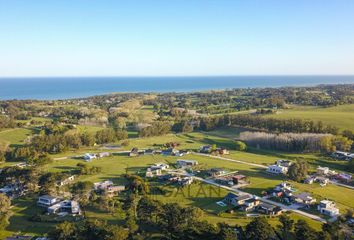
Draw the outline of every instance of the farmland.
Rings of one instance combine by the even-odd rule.
[[[333,125],[337,127],[341,130],[346,130],[346,129],[354,131],[354,104],[350,104],[348,105],[343,105],[332,107],[325,108],[309,106],[293,106],[289,109],[280,110],[278,114],[267,115],[267,117],[282,119],[297,118],[306,119],[310,119],[316,121],[321,121],[325,124]]]

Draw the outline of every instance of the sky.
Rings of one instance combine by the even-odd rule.
[[[0,0],[0,77],[43,76],[178,76],[231,75],[354,75],[354,0],[349,0],[257,0],[127,0],[62,0],[58,1],[38,0]]]

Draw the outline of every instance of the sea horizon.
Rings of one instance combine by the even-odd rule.
[[[30,99],[37,100],[51,100],[81,98],[100,95],[119,93],[145,93],[190,92],[244,88],[258,88],[295,87],[314,86],[324,84],[350,84],[354,83],[354,75],[242,75],[218,76],[213,76],[89,76],[35,77],[0,77],[0,100],[9,100],[13,99],[22,100]]]

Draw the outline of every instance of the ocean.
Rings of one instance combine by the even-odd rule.
[[[199,77],[51,77],[47,78],[43,77],[39,78],[0,78],[0,100],[19,99],[29,99],[50,100],[74,98],[78,98],[120,92],[184,92],[214,90],[237,88],[277,87],[290,86],[314,86],[320,84],[335,84],[354,83],[354,76],[212,76],[204,77]]]

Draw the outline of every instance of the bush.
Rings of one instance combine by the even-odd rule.
[[[247,146],[244,142],[240,141],[236,141],[235,144],[235,149],[239,151],[245,151],[247,148]]]

